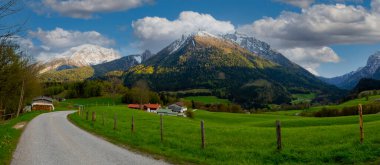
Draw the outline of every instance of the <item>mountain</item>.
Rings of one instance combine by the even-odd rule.
[[[94,74],[94,70],[93,68],[89,66],[85,66],[85,67],[74,68],[56,71],[57,70],[54,70],[46,72],[40,74],[39,77],[42,82],[68,82],[79,81],[83,81],[93,76]]]
[[[225,39],[227,39],[232,41],[238,44],[242,47],[254,53],[263,58],[281,65],[287,67],[294,67],[298,66],[298,65],[292,62],[280,53],[271,49],[270,45],[253,37],[237,33],[233,33],[235,34],[227,34],[222,37]]]
[[[213,35],[206,32],[199,32],[175,41],[152,57],[141,64],[131,68],[125,73],[125,84],[130,87],[140,79],[145,79],[153,90],[160,91],[173,91],[195,89],[209,89],[217,96],[229,99],[242,105],[247,108],[256,107],[260,106],[264,104],[289,102],[291,98],[291,94],[297,92],[311,92],[326,96],[340,93],[340,90],[319,80],[314,76],[310,74],[306,76],[303,70],[295,70],[285,66],[285,61],[283,61],[283,65],[264,58],[242,47],[237,43],[223,37]]]
[[[117,52],[112,49],[105,48],[95,45],[94,45],[87,44],[72,48],[61,55],[48,61],[43,64],[44,68],[40,73],[43,73],[49,71],[55,70],[59,70],[70,68],[89,66],[111,61],[120,58],[120,56]]]
[[[380,80],[371,79],[367,78],[362,78],[364,79],[361,79],[352,91],[354,93],[359,93],[363,91],[370,90],[379,90],[380,88]]]
[[[366,66],[360,68],[355,71],[349,73],[344,75],[332,78],[321,78],[322,80],[326,82],[337,86],[344,89],[351,89],[355,87],[361,79],[365,78],[380,79],[380,51],[379,51],[372,55],[368,58]]]
[[[114,71],[125,71],[129,69],[131,67],[140,64],[139,60],[141,59],[141,55],[130,55],[112,61],[94,65],[91,67],[93,68],[95,73],[94,74],[95,77],[100,76],[102,76],[109,72]]]
[[[267,43],[259,40],[253,37],[242,34],[236,32],[232,34],[227,34],[222,36],[223,38],[231,41],[236,43],[242,47],[259,56],[263,58],[276,63],[284,67],[285,67],[292,72],[297,72],[297,74],[301,74],[309,78],[309,79],[313,79],[316,77],[308,71],[302,67],[286,58],[284,55],[271,48],[271,46]]]

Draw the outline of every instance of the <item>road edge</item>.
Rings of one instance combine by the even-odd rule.
[[[76,112],[71,113],[66,116],[66,119],[74,126],[96,137],[103,140],[108,142],[116,146],[129,151],[140,155],[145,157],[153,159],[153,160],[162,161],[169,164],[182,164],[193,165],[192,163],[186,162],[177,161],[161,155],[147,151],[147,150],[140,149],[132,147],[126,144],[121,143],[117,141],[106,137],[95,133],[86,129],[81,127],[75,123],[75,121],[68,116],[72,115],[78,111],[74,111]]]

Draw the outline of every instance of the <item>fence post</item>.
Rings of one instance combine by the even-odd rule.
[[[78,113],[79,117],[81,115],[80,111],[81,113],[81,107],[79,105],[78,109]]]
[[[104,112],[102,112],[102,124],[104,127],[105,122],[104,124]]]
[[[89,116],[89,111],[86,111],[86,120],[88,120]]]
[[[201,142],[202,140],[201,148],[204,149],[205,147],[205,133],[204,126],[204,122],[202,119],[201,124]]]
[[[96,112],[92,112],[92,121],[94,121],[95,123],[96,119]]]
[[[131,127],[131,131],[133,134],[134,130],[134,116],[132,114]]]
[[[277,150],[282,150],[282,142],[281,127],[281,123],[278,119],[276,122],[276,126],[277,140]]]
[[[161,138],[161,142],[163,142],[163,116],[164,115],[160,114],[160,130]]]
[[[113,129],[116,130],[117,123],[116,112],[114,115],[114,125]]]
[[[363,118],[362,109],[362,105],[360,104],[358,105],[359,117],[360,132],[360,143],[362,144],[364,140],[364,136],[363,123]]]

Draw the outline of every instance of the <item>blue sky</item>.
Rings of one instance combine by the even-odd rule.
[[[29,52],[41,60],[57,56],[74,47],[84,44],[92,44],[114,49],[119,52],[121,56],[137,53],[149,49],[155,52],[180,36],[200,29],[219,34],[237,32],[253,36],[271,44],[273,48],[284,54],[290,59],[316,74],[327,77],[331,77],[347,73],[365,65],[368,56],[380,49],[380,31],[375,28],[380,22],[380,0],[255,0],[107,0],[85,0],[79,5],[78,0],[61,1],[57,0],[34,0],[32,1],[25,1],[21,12],[6,21],[11,24],[28,20],[24,31],[20,34],[23,44],[30,50]]]

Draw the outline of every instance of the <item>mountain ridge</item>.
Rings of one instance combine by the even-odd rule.
[[[358,83],[361,79],[366,78],[376,79],[380,79],[380,51],[377,51],[368,58],[366,66],[358,68],[356,71],[353,71],[343,75],[331,78],[325,78],[321,77],[320,79],[328,83],[335,85],[340,88],[345,89],[353,89]]]
[[[141,79],[145,79],[153,90],[158,91],[170,91],[194,89],[204,88],[212,90],[214,95],[232,100],[241,104],[245,107],[255,107],[264,104],[289,102],[291,97],[291,92],[316,92],[330,94],[335,91],[340,91],[335,87],[328,85],[310,74],[310,76],[305,76],[303,70],[297,71],[268,60],[242,47],[237,43],[227,39],[207,33],[202,33],[193,34],[175,41],[163,49],[154,56],[141,64],[130,68],[124,75],[125,84],[130,87],[137,81]]]

